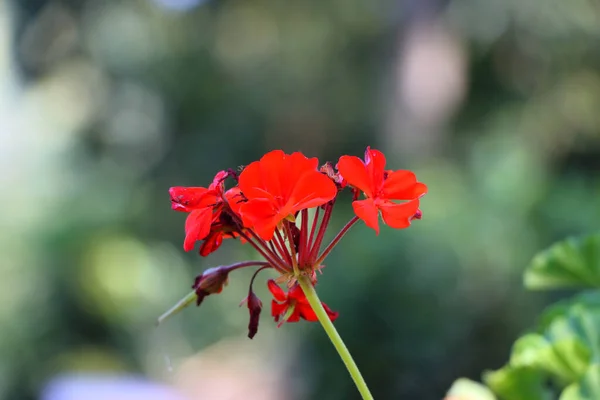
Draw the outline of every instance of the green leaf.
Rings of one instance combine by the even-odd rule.
[[[587,287],[600,288],[600,233],[580,238],[572,238],[556,243],[547,250],[537,255],[526,269],[524,277],[525,286],[530,289],[547,289],[577,287]]]
[[[458,400],[496,400],[496,398],[490,389],[480,383],[465,378],[461,378],[456,380],[450,389],[447,394],[447,399]]]
[[[498,370],[485,372],[483,378],[485,383],[503,400],[550,400],[550,395],[544,387],[543,373],[532,368],[523,367],[517,368],[506,366]]]
[[[560,400],[596,400],[600,399],[600,365],[595,364],[590,366],[580,381],[572,384],[565,389],[560,396]]]
[[[576,340],[581,342],[587,349],[589,353],[589,358],[588,362],[600,363],[600,291],[591,291],[580,295],[551,307],[544,312],[541,318],[540,331],[546,339],[552,342],[572,341]]]
[[[583,342],[576,337],[573,337],[553,342],[538,334],[528,334],[517,340],[513,348],[510,361],[510,365],[516,368],[527,367],[546,372],[559,379],[562,384],[567,384],[577,380],[584,373],[588,366],[590,358],[589,351]]]

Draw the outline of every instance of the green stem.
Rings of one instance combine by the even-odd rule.
[[[197,295],[195,291],[192,291],[182,299],[170,309],[160,316],[155,324],[157,325],[161,324],[164,320],[177,313],[192,303],[197,300]]]
[[[348,370],[357,388],[364,400],[374,400],[359,370],[350,353],[326,312],[309,278],[305,276],[299,276],[298,281],[304,292],[306,297],[324,329]]]

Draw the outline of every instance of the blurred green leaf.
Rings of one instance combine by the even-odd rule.
[[[485,383],[503,400],[549,400],[550,396],[544,387],[543,374],[539,371],[532,368],[506,366],[498,370],[485,372],[483,378]]]
[[[590,360],[596,363],[600,361],[600,292],[594,291],[579,295],[568,301],[562,302],[546,310],[542,315],[539,332],[544,334],[545,338],[554,343],[559,343],[567,341],[580,341],[586,348],[589,353]]]
[[[560,400],[595,400],[600,399],[600,365],[595,364],[590,366],[580,381],[572,384],[565,389],[560,396]]]
[[[510,365],[515,368],[527,367],[546,372],[551,374],[559,379],[564,385],[577,380],[584,372],[588,366],[590,358],[590,352],[588,348],[580,338],[574,337],[565,338],[555,341],[549,340],[541,335],[535,334],[529,334],[517,340],[514,346],[510,361]]]
[[[447,399],[452,400],[496,400],[495,396],[489,388],[480,383],[464,378],[460,378],[454,382],[447,394]]]
[[[557,243],[536,256],[526,270],[524,278],[525,286],[530,289],[545,289],[575,287],[589,287],[600,288],[600,233],[580,238],[571,238]]]

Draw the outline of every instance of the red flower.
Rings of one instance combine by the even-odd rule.
[[[220,198],[218,211],[213,213],[213,220],[210,226],[210,233],[205,237],[203,242],[200,247],[200,255],[205,257],[219,248],[225,238],[235,238],[240,235],[236,232],[237,225],[233,222],[231,215],[222,211],[225,207]],[[227,201],[227,205],[230,211],[239,218],[239,211],[241,195],[238,187],[234,187],[226,191],[224,196]]]
[[[278,326],[280,326],[285,322],[298,322],[301,318],[313,322],[318,321],[317,316],[311,307],[300,286],[296,284],[290,288],[287,294],[277,285],[275,281],[271,279],[267,283],[270,291],[274,297],[272,301],[271,309],[275,322],[279,322]],[[326,304],[322,303],[325,310],[331,321],[333,321],[338,317],[338,313],[331,310]]]
[[[247,201],[240,206],[240,213],[245,225],[253,228],[258,235],[265,240],[271,239],[278,224],[284,219],[300,210],[320,206],[332,200],[337,194],[336,186],[328,177],[317,170],[318,161],[315,157],[310,159],[298,152],[288,155],[279,149],[268,153],[258,161],[252,163],[244,169],[239,178],[239,187]]]
[[[223,182],[228,173],[225,171],[220,171],[215,177],[209,188],[197,187],[173,187],[169,189],[171,200],[173,210],[191,213],[187,217],[185,224],[185,230],[186,236],[184,242],[184,250],[189,251],[193,249],[195,242],[203,239],[207,237],[211,231],[211,225],[219,217],[223,202],[222,195],[224,188]]]
[[[384,222],[391,227],[398,229],[408,227],[419,211],[419,198],[428,192],[426,185],[417,181],[414,173],[406,170],[385,171],[386,158],[380,151],[366,148],[364,161],[354,156],[341,156],[337,166],[339,172],[349,184],[363,192],[367,199],[354,201],[353,206],[356,215],[379,234],[378,214],[381,212]],[[403,203],[395,203],[390,200],[407,200]]]

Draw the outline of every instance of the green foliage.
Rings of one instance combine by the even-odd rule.
[[[575,400],[600,399],[600,291],[594,290],[557,303],[549,307],[541,316],[535,331],[525,334],[514,343],[508,364],[498,370],[484,373],[483,379],[486,384],[500,399],[511,400],[547,400],[557,398],[560,392],[560,400]],[[525,282],[528,288],[535,289],[575,287],[600,287],[600,235],[596,234],[578,239],[569,239],[555,244],[535,257],[525,272]]]
[[[572,238],[558,243],[552,246],[547,250],[537,255],[527,269],[524,276],[525,286],[530,289],[548,289],[574,287],[585,287],[600,288],[600,233],[582,238]]]
[[[492,371],[484,373],[484,381],[500,399],[521,400],[548,400],[547,394],[544,391],[542,374],[538,371],[532,368],[507,366],[496,371]]]
[[[465,378],[461,378],[456,380],[448,392],[448,396],[450,399],[471,400],[496,400],[496,398],[490,389],[480,383]]]

